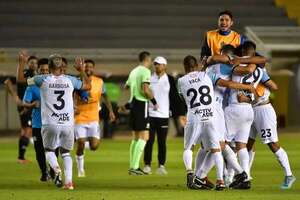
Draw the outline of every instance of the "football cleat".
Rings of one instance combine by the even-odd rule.
[[[218,180],[215,187],[215,190],[220,191],[227,189],[226,188],[225,183],[224,185],[224,181]]]
[[[129,169],[128,171],[129,175],[148,175],[148,174],[139,168],[137,169]]]
[[[61,172],[58,172],[55,176],[54,180],[54,184],[58,187],[62,187],[63,185],[61,174]]]
[[[195,176],[193,181],[194,185],[195,188],[200,189],[206,190],[210,190],[214,188],[214,184],[210,182],[207,178],[207,177],[200,179],[199,177]]]
[[[229,188],[233,188],[235,187],[246,180],[247,180],[248,176],[247,176],[246,172],[242,172],[242,173],[235,175],[232,183],[230,185],[229,183]]]
[[[231,188],[236,189],[240,189],[244,190],[252,188],[251,187],[251,182],[249,181],[246,181],[242,182]]]
[[[292,175],[290,176],[285,176],[284,181],[281,186],[281,189],[290,189],[295,181],[296,181],[296,177]]]
[[[194,175],[192,171],[188,171],[186,177],[186,182],[187,180],[186,184],[189,189],[195,189],[193,188],[194,182]]]

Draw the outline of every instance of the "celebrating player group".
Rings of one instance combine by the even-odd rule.
[[[270,78],[265,67],[267,59],[256,52],[256,44],[231,29],[233,22],[233,17],[230,11],[225,11],[218,14],[218,29],[206,32],[199,60],[190,54],[182,60],[185,74],[176,81],[173,77],[166,73],[167,58],[157,56],[152,63],[150,52],[144,51],[139,54],[139,65],[131,71],[124,87],[129,89],[131,95],[128,103],[119,110],[130,110],[130,125],[133,135],[129,151],[129,175],[148,175],[152,173],[151,163],[153,142],[156,134],[158,139],[159,165],[156,173],[162,175],[169,173],[165,167],[166,157],[166,140],[170,116],[177,119],[184,127],[184,143],[183,160],[187,175],[187,185],[189,189],[204,190],[223,190],[227,188],[236,189],[250,189],[252,177],[250,173],[255,154],[254,147],[256,136],[260,137],[261,141],[269,147],[276,157],[284,172],[284,180],[280,187],[285,190],[291,188],[296,179],[291,170],[287,153],[278,143],[276,115],[269,98],[271,92],[278,89],[276,83]],[[93,60],[86,60],[76,57],[74,66],[78,72],[77,76],[66,75],[67,60],[60,55],[54,54],[46,58],[28,57],[24,51],[19,54],[19,62],[17,83],[25,89],[22,94],[16,94],[9,79],[5,82],[9,91],[16,101],[20,111],[20,117],[22,124],[22,131],[20,139],[18,163],[26,163],[25,154],[31,127],[37,161],[41,171],[41,181],[46,181],[51,178],[56,186],[70,190],[74,189],[72,170],[73,161],[70,153],[76,140],[76,160],[78,172],[78,177],[85,177],[84,158],[84,151],[87,141],[91,150],[96,150],[100,143],[99,112],[101,99],[109,109],[109,117],[112,122],[116,119],[103,80],[95,75],[95,64]],[[212,183],[207,176],[215,165],[217,183]],[[144,151],[144,169],[140,169],[140,161]],[[59,154],[63,158],[63,171],[58,162]],[[152,75],[150,69],[153,63],[155,69]],[[193,151],[196,151],[195,161],[193,166]],[[24,69],[25,64],[32,67]],[[200,150],[195,150],[196,145]]]

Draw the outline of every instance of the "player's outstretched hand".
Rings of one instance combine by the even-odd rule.
[[[84,59],[80,57],[76,57],[75,60],[74,67],[77,71],[82,72],[84,72],[85,68],[85,66]]]
[[[186,125],[187,121],[186,116],[179,116],[178,120],[180,125],[183,127]]]
[[[23,65],[27,65],[26,64],[27,61],[29,56],[27,52],[28,51],[23,50],[22,49],[19,53],[19,63]]]

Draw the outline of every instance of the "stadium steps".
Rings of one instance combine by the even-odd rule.
[[[38,1],[30,0],[23,1],[19,0],[2,0],[0,3],[0,27],[0,43],[2,47],[17,47],[76,48],[155,48],[199,49],[202,43],[203,35],[205,31],[216,27],[217,19],[217,13],[225,9],[230,9],[238,20],[235,21],[235,30],[242,32],[245,25],[262,26],[276,25],[285,26],[294,26],[296,23],[287,18],[283,9],[275,8],[273,0],[240,0],[237,4],[237,0],[228,0],[224,1],[214,0],[163,0],[133,0],[129,1],[125,0],[92,0],[88,1],[74,0],[54,0],[50,1],[46,0],[42,0]]]

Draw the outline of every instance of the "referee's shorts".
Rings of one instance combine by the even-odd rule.
[[[149,130],[150,126],[149,118],[148,113],[148,102],[138,100],[134,98],[132,99],[130,110],[130,125],[133,131],[140,131]]]

